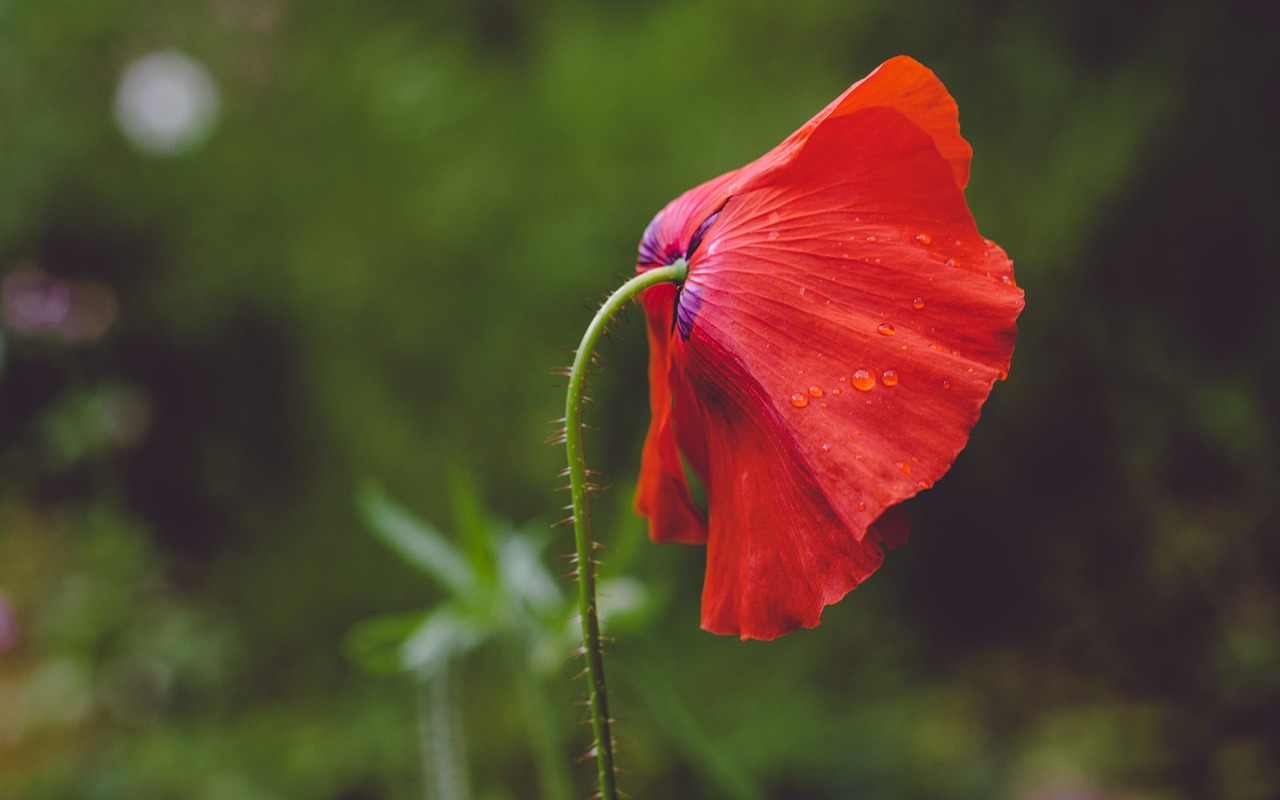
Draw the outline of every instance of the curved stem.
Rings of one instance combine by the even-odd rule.
[[[598,768],[599,796],[602,800],[617,800],[613,749],[596,600],[594,551],[595,547],[591,524],[583,440],[582,415],[586,380],[595,346],[611,320],[622,307],[645,289],[660,283],[682,281],[687,273],[687,263],[680,259],[674,264],[649,270],[634,276],[608,297],[587,328],[576,354],[569,375],[565,417],[565,437],[568,461],[576,553],[580,611],[591,715],[595,745],[593,749]]]

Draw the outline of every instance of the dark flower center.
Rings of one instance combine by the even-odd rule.
[[[706,234],[728,201],[727,197],[696,229],[686,247],[682,249],[677,241],[663,243],[658,238],[665,210],[658,213],[646,228],[639,247],[638,262],[641,266],[668,266],[680,259],[690,260],[702,242]],[[701,288],[682,283],[677,290],[675,313],[673,317],[673,328],[678,329],[682,338],[687,340],[691,333],[693,322],[702,304]]]

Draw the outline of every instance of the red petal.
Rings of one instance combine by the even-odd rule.
[[[691,350],[687,369],[691,380],[675,384],[680,425],[696,426],[705,437],[706,462],[698,467],[707,489],[711,524],[702,607],[702,626],[710,632],[769,640],[797,628],[817,626],[823,606],[839,600],[879,566],[884,556],[874,537],[856,538],[836,522],[837,516],[823,490],[805,475],[805,460],[779,415],[749,382],[743,382],[727,355]]]
[[[656,541],[675,541],[696,544],[706,543],[707,531],[703,516],[694,503],[685,476],[672,426],[672,400],[668,375],[670,368],[669,344],[676,287],[670,283],[649,288],[642,297],[645,303],[650,345],[649,388],[652,419],[642,452],[641,469],[635,501],[636,511],[648,518],[651,540]]]
[[[706,458],[692,461],[708,487],[709,549],[704,626],[766,639],[796,625],[815,625],[822,606],[839,598],[879,564],[879,551],[864,532],[883,512],[941,478],[962,448],[994,381],[1008,369],[1022,298],[1005,253],[979,235],[965,204],[951,161],[941,155],[932,135],[895,110],[877,106],[832,117],[816,128],[788,164],[748,182],[730,199],[692,260],[686,287],[702,297],[688,342],[673,342],[673,368],[689,378],[687,391],[675,383],[678,443],[686,453],[705,446]]]
[[[833,119],[877,106],[891,108],[901,113],[930,137],[941,155],[951,166],[957,187],[967,186],[972,150],[960,134],[957,105],[934,73],[910,57],[898,56],[888,61],[837,99],[824,110],[825,119]]]
[[[910,57],[899,56],[885,62],[867,77],[852,86],[766,155],[739,171],[746,177],[756,177],[779,167],[789,161],[815,131],[829,122],[865,109],[877,107],[890,108],[902,114],[930,137],[938,151],[951,167],[956,185],[964,189],[968,181],[972,149],[960,134],[957,105],[934,73]]]
[[[749,182],[766,178],[772,172],[785,168],[817,130],[835,120],[869,108],[880,107],[898,111],[928,135],[939,152],[951,167],[956,185],[962,189],[967,183],[972,150],[960,134],[957,105],[933,72],[909,57],[899,56],[885,62],[872,73],[852,86],[780,144],[752,163],[717,177],[684,193],[666,207],[654,221],[654,230],[645,233],[683,255],[696,228],[730,196],[738,192]],[[639,271],[649,268],[652,264],[642,263]]]

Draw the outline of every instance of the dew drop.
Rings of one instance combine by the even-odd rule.
[[[861,391],[869,391],[874,387],[876,380],[874,375],[868,369],[857,369],[852,376],[852,383],[854,387]]]
[[[887,369],[882,372],[881,379],[886,386],[893,386],[897,384],[899,379],[896,370],[892,369]]]
[[[808,405],[809,400],[808,396],[802,393],[796,393],[791,396],[790,401],[793,406],[797,408],[802,408]]]
[[[946,267],[957,267],[957,261],[953,258],[949,258],[946,262]]]
[[[911,475],[911,465],[903,461],[898,461],[894,464],[901,472],[907,475]]]
[[[857,505],[857,510],[860,511],[864,511],[866,510],[866,506],[864,502],[859,502]]]
[[[821,449],[825,452],[829,452],[831,449],[831,444],[829,443],[824,443],[821,445]]]
[[[820,404],[820,408],[824,408],[824,409],[828,407],[828,403],[824,401]]]
[[[932,241],[932,236],[926,233],[921,233],[914,236],[916,241],[923,245],[930,245]]]
[[[917,297],[912,300],[912,307],[918,310],[923,308],[925,304],[923,298]]]
[[[878,241],[878,236],[870,235],[865,238],[866,242],[870,243],[874,243]]]
[[[839,396],[843,391],[838,387],[831,389],[831,394],[834,398],[834,396]]]
[[[877,266],[882,264],[882,259],[877,257],[872,259],[872,263]]]
[[[822,396],[823,392],[820,386],[816,385],[809,386],[807,391],[809,395],[815,398]]]
[[[886,336],[892,336],[896,333],[894,327],[888,323],[881,323],[877,328],[877,332]]]
[[[950,381],[944,379],[942,382],[942,388],[945,390],[949,390],[951,387]]]
[[[929,482],[924,480],[918,480],[916,484],[918,489],[923,490],[930,488],[933,485]]]

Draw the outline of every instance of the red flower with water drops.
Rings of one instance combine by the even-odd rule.
[[[911,522],[896,506],[942,477],[963,447],[994,382],[1007,374],[1023,299],[1004,251],[980,235],[964,200],[971,150],[959,133],[957,106],[933,73],[910,58],[898,57],[880,66],[762,158],[683,194],[653,218],[640,244],[639,271],[687,259],[684,283],[655,285],[643,294],[651,351],[649,372],[652,419],[643,454],[636,505],[649,520],[652,539],[708,544],[701,624],[709,631],[765,640],[818,622],[823,607],[837,601],[879,567],[883,549],[905,542]]]

